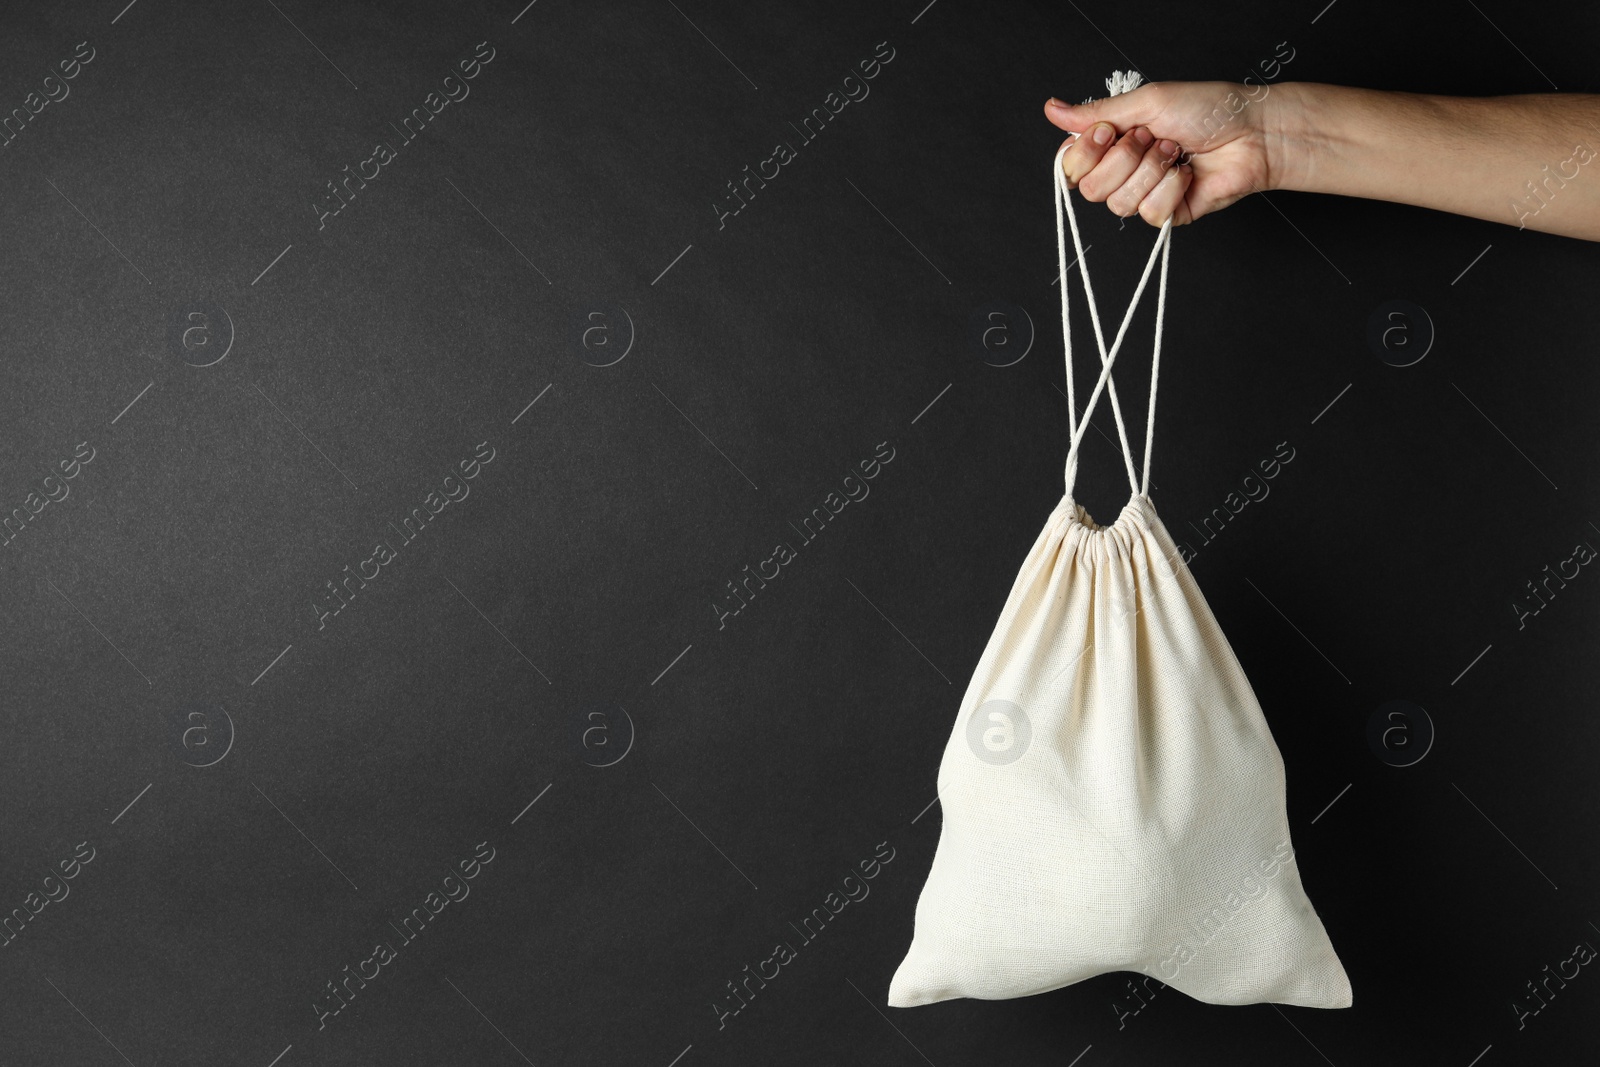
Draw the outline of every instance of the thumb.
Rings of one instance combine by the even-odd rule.
[[[1064,131],[1082,133],[1097,122],[1110,122],[1121,134],[1134,127],[1150,124],[1160,115],[1161,109],[1155,101],[1154,84],[1146,83],[1131,91],[1081,104],[1071,105],[1052,97],[1045,105],[1045,115],[1050,122]]]

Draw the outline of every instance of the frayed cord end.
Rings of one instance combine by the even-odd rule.
[[[1145,82],[1143,76],[1136,70],[1128,71],[1115,71],[1105,81],[1109,96],[1119,95],[1132,90]],[[1086,104],[1094,101],[1094,97],[1089,97],[1081,102]]]

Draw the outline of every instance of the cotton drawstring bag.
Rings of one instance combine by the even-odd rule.
[[[1064,146],[1053,167],[1070,429],[1064,493],[1026,557],[966,691],[937,775],[944,820],[930,874],[916,906],[912,945],[890,983],[888,1005],[906,1008],[955,998],[1004,999],[1043,993],[1110,971],[1141,972],[1204,1003],[1276,1003],[1329,1008],[1351,1006],[1351,986],[1298,877],[1286,814],[1284,764],[1248,680],[1147,493],[1172,222],[1164,222],[1109,353],[1105,347],[1083,248],[1061,164]],[[1161,259],[1142,483],[1136,474],[1110,370],[1159,253]],[[1073,498],[1078,452],[1101,392],[1109,396],[1133,495],[1113,523],[1099,526]],[[1062,210],[1064,202],[1103,368],[1081,421],[1075,415]]]

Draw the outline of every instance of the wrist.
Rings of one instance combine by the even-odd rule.
[[[1313,166],[1320,151],[1320,136],[1326,130],[1316,117],[1319,99],[1316,91],[1319,87],[1311,83],[1285,82],[1275,86],[1264,101],[1261,124],[1266,163],[1267,190],[1308,191],[1312,189]]]

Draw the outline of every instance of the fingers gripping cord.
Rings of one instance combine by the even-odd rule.
[[[1078,449],[1101,390],[1108,390],[1132,492],[1144,496],[1148,491],[1153,429],[1172,222],[1171,215],[1164,222],[1109,353],[1106,347],[1080,233],[1063,168],[1063,156],[1070,146],[1064,144],[1056,154],[1053,166],[1053,181],[1060,273],[1061,304],[1071,440],[1065,471],[1066,494],[1070,497],[1075,483]],[[1142,481],[1137,476],[1115,387],[1110,371],[1159,253],[1162,259],[1158,292]],[[1069,226],[1072,237],[1102,366],[1102,371],[1086,406],[1081,427],[1077,419],[1073,373],[1069,306],[1067,295],[1067,264],[1064,233]],[[1106,80],[1112,96],[1137,86],[1141,80],[1137,72],[1118,72]]]

